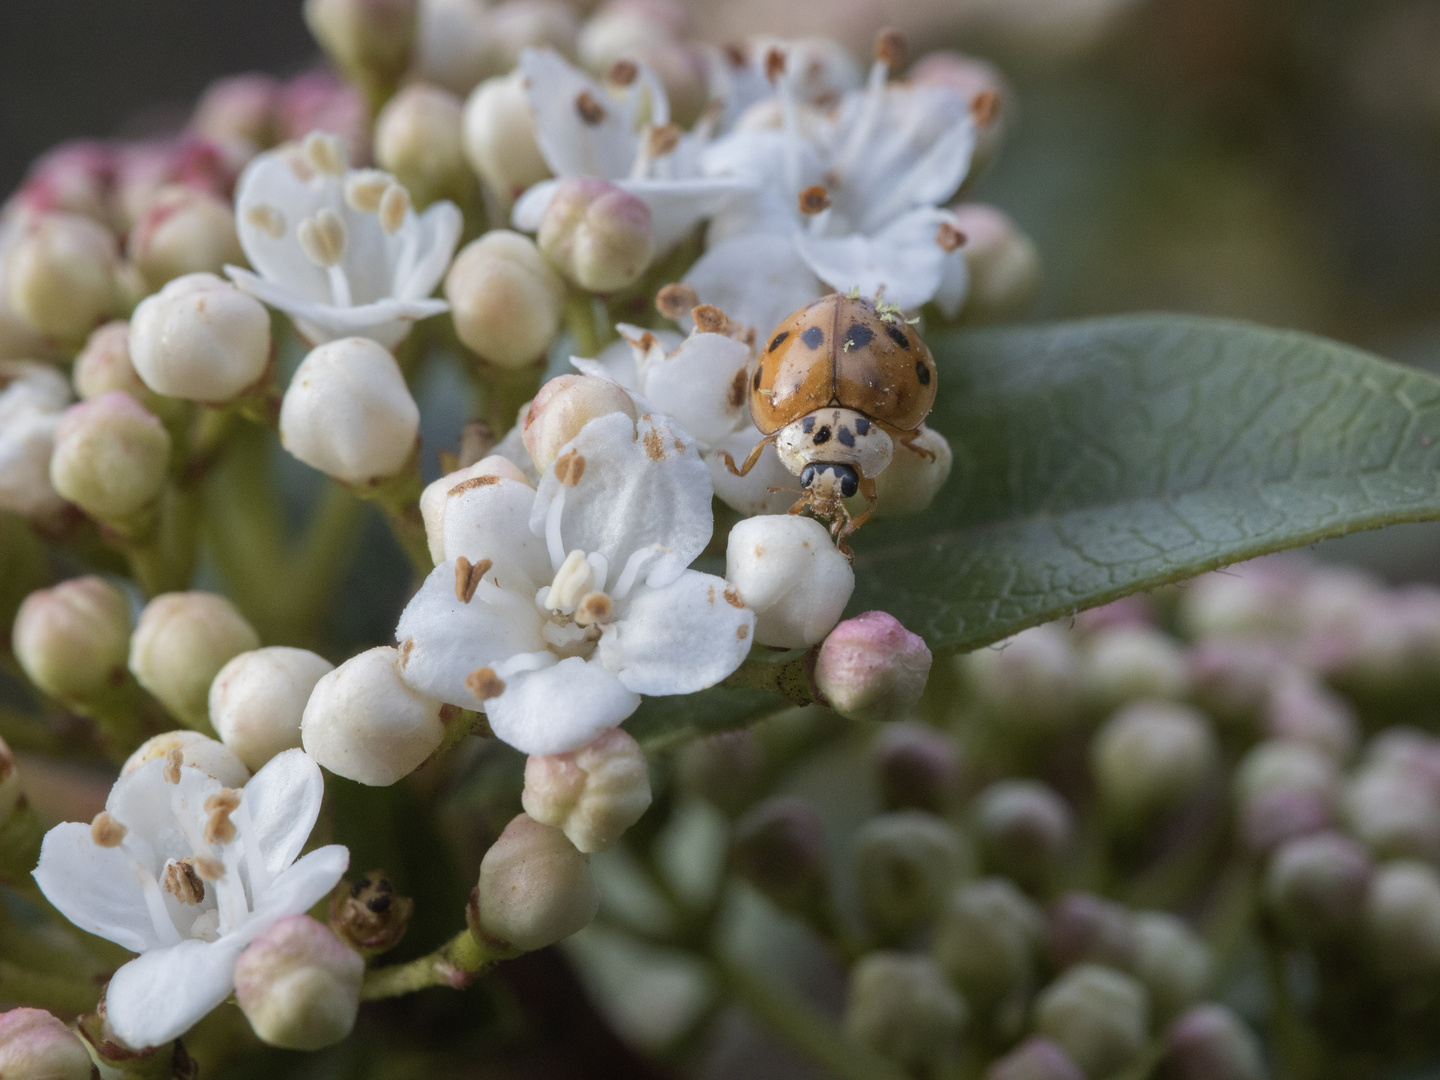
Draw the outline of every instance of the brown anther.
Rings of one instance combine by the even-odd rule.
[[[94,818],[91,825],[91,839],[98,846],[104,848],[113,848],[119,846],[128,832],[127,828],[109,813],[101,810]]]
[[[952,253],[966,242],[966,237],[962,232],[949,222],[942,222],[937,229],[936,242],[947,254]]]
[[[166,757],[166,764],[163,774],[165,781],[178,786],[181,778],[181,766],[183,762],[183,755],[181,750],[177,747],[169,750]]]
[[[575,100],[575,104],[578,114],[585,123],[593,126],[602,122],[607,114],[603,105],[588,91],[580,91]]]
[[[472,565],[464,555],[456,558],[455,571],[455,589],[457,599],[463,603],[470,602],[484,574],[490,570],[494,562],[489,559],[483,559]]]
[[[555,475],[561,484],[566,487],[575,487],[583,476],[586,465],[586,459],[576,451],[572,449],[560,457],[554,464]]]
[[[766,50],[764,61],[764,69],[767,80],[772,83],[776,83],[786,70],[786,55],[783,49],[776,47],[772,47]]]
[[[615,61],[610,67],[607,73],[607,81],[616,86],[627,87],[633,83],[638,74],[638,67],[632,60],[622,58]]]
[[[739,409],[746,401],[749,376],[747,369],[742,368],[737,371],[728,392],[727,400],[729,405],[732,409]]]
[[[223,863],[219,860],[207,855],[195,855],[192,861],[200,878],[207,881],[218,881],[224,878],[225,874]]]
[[[604,592],[593,592],[584,596],[577,605],[574,617],[577,625],[607,625],[612,621],[614,612],[612,599]]]
[[[982,127],[986,127],[990,125],[998,118],[1000,110],[1000,99],[997,93],[986,89],[975,96],[970,105],[970,111],[977,124]]]
[[[655,305],[660,314],[677,321],[698,304],[698,294],[692,286],[682,283],[672,283],[664,286],[656,293]]]
[[[498,677],[493,669],[489,667],[482,667],[470,673],[465,680],[465,685],[479,700],[484,701],[497,697],[504,693],[506,686],[505,682]]]
[[[738,592],[732,587],[724,589],[723,597],[729,605],[738,609],[744,608],[744,603]]]
[[[727,333],[730,324],[727,316],[721,309],[713,305],[702,304],[694,307],[691,312],[697,330],[703,333]]]
[[[877,33],[875,55],[877,60],[892,70],[904,65],[908,52],[906,40],[903,34],[892,28],[883,28]]]
[[[236,827],[229,816],[240,805],[240,793],[232,789],[223,789],[205,800],[204,809],[209,815],[203,833],[206,843],[224,845],[233,841],[237,833]]]
[[[162,884],[165,891],[171,894],[182,905],[192,905],[202,903],[205,893],[205,886],[199,875],[193,862],[188,858],[166,864]]]
[[[801,213],[807,215],[819,214],[830,207],[831,201],[825,187],[820,185],[812,185],[801,191],[799,195],[799,208]]]
[[[730,42],[722,45],[722,51],[726,59],[733,67],[740,68],[746,66],[748,62],[748,53],[746,48],[742,43]]]
[[[681,129],[671,123],[660,126],[652,126],[648,129],[646,149],[647,156],[653,159],[665,156],[673,152],[678,145],[682,134]]]

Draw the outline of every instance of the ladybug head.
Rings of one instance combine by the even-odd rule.
[[[799,476],[804,491],[824,491],[828,493],[837,493],[842,498],[850,498],[858,492],[859,476],[855,469],[847,464],[813,462],[806,465]]]

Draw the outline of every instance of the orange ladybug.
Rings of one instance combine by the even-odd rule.
[[[776,328],[748,370],[749,406],[753,421],[764,437],[740,468],[726,455],[731,471],[743,476],[753,468],[766,444],[774,441],[782,463],[801,480],[802,496],[791,509],[792,514],[807,510],[832,522],[831,531],[841,542],[869,517],[876,504],[875,477],[890,464],[896,440],[913,453],[934,457],[930,452],[912,445],[937,396],[937,369],[929,349],[895,307],[853,295],[830,294],[793,313]],[[868,501],[866,512],[852,519],[843,500],[859,493]]]

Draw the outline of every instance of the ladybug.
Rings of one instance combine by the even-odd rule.
[[[875,477],[889,465],[897,441],[910,452],[934,458],[932,453],[913,444],[937,397],[937,371],[932,353],[894,305],[850,295],[830,294],[794,312],[776,328],[747,371],[750,415],[764,437],[739,468],[725,455],[731,471],[743,476],[753,468],[766,444],[774,441],[782,463],[801,480],[802,495],[789,512],[807,511],[832,522],[831,532],[841,543],[872,514],[876,501]],[[859,493],[868,501],[864,513],[852,519],[843,501]]]

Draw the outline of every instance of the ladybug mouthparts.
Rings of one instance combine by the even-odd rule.
[[[826,462],[813,462],[805,466],[800,474],[802,489],[823,496],[832,496],[838,492],[839,497],[848,499],[857,493],[859,485],[859,475],[854,467],[845,464]]]

